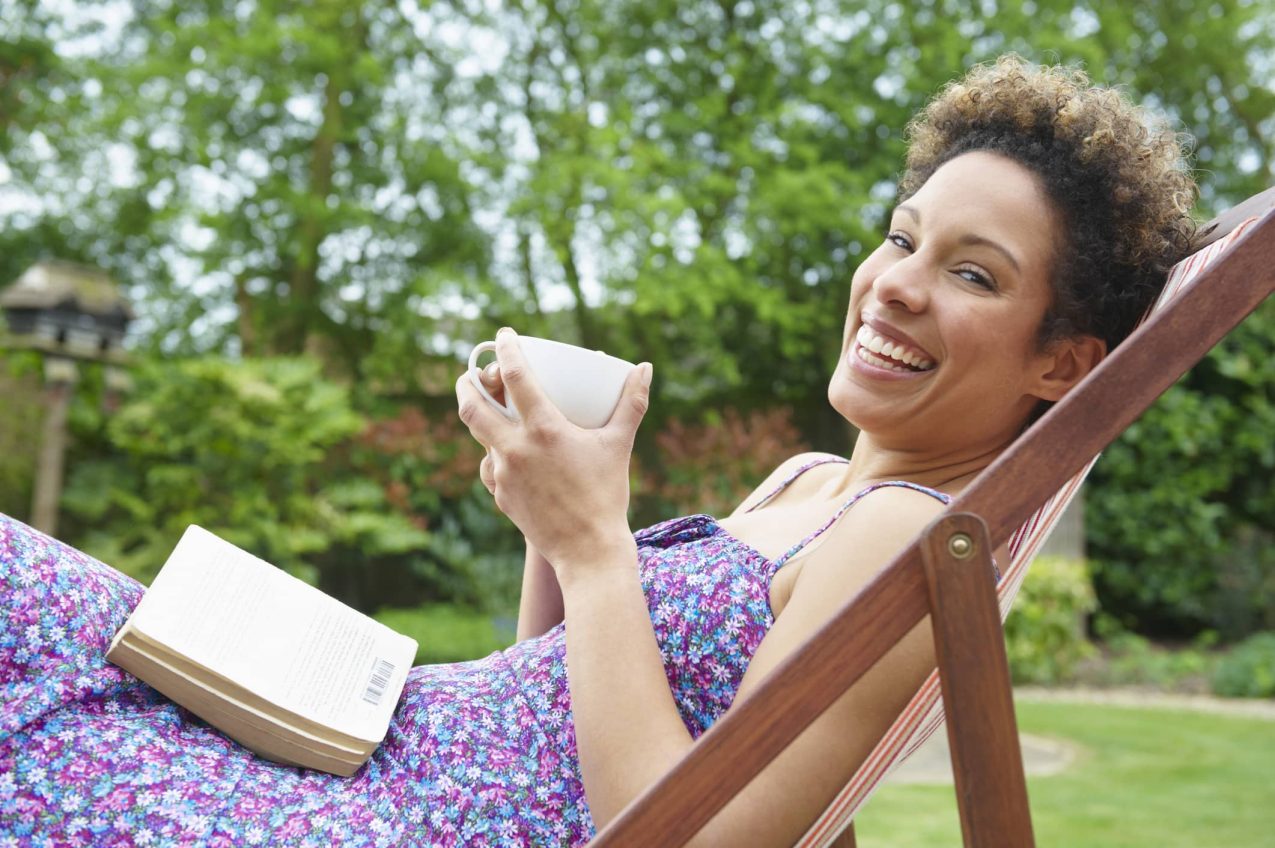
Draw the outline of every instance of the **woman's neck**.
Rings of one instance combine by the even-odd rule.
[[[905,480],[954,495],[958,493],[998,456],[1008,446],[1003,444],[981,451],[968,451],[952,454],[899,450],[881,446],[869,434],[861,432],[857,438],[848,464],[842,473],[828,483],[825,493],[829,500],[843,499],[873,483],[891,480]]]

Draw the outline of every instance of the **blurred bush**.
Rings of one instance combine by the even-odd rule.
[[[362,430],[365,420],[350,407],[347,390],[323,378],[316,363],[304,358],[228,360],[207,356],[199,359],[143,362],[133,371],[136,385],[129,399],[110,417],[95,416],[80,405],[74,426],[80,431],[82,453],[95,437],[94,453],[73,464],[62,502],[76,545],[145,582],[160,568],[187,525],[195,522],[292,573],[331,591],[324,572],[344,562],[371,576],[383,571],[390,584],[401,570],[401,555],[425,547],[429,535],[392,509],[380,487],[342,465],[339,447]]]
[[[1093,630],[1099,644],[1100,654],[1081,664],[1076,681],[1084,685],[1104,687],[1137,687],[1168,691],[1205,692],[1208,688],[1208,679],[1220,655],[1216,630],[1202,631],[1191,643],[1171,645],[1154,643],[1143,636],[1125,629],[1117,619],[1105,613],[1098,613],[1093,620]]]
[[[1015,682],[1050,685],[1068,681],[1081,661],[1096,651],[1085,635],[1086,618],[1098,607],[1084,560],[1060,557],[1040,557],[1033,562],[1006,622],[1007,650],[1012,678]]]
[[[32,500],[37,454],[40,448],[44,415],[38,357],[28,353],[6,353],[0,360],[0,397],[4,398],[4,413],[0,418],[0,511],[21,520],[28,516]]]
[[[1232,648],[1219,662],[1212,677],[1212,687],[1215,694],[1232,697],[1275,698],[1275,631],[1255,634]]]
[[[452,410],[429,416],[414,406],[405,406],[385,417],[371,421],[350,446],[350,462],[356,471],[377,483],[389,504],[415,526],[428,532],[428,539],[411,564],[412,575],[424,585],[431,598],[448,600],[494,615],[516,615],[520,590],[524,543],[520,531],[495,507],[494,500],[478,479],[478,466],[484,452]]]
[[[638,524],[647,524],[676,515],[701,512],[721,517],[728,514],[785,459],[809,450],[792,422],[792,410],[785,406],[743,413],[733,409],[705,414],[704,421],[691,423],[672,418],[654,437],[654,456],[636,458],[634,463],[635,499],[638,503]]]
[[[1096,590],[1103,608],[1124,626],[1152,636],[1183,638],[1212,628],[1228,641],[1275,627],[1275,488],[1269,484],[1275,473],[1275,344],[1275,303],[1266,303],[1229,335],[1106,450],[1093,471],[1087,497],[1086,528]]]

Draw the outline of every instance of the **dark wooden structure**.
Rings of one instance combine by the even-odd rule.
[[[48,535],[56,535],[66,441],[66,424],[71,398],[78,375],[76,361],[105,363],[108,402],[120,385],[122,373],[117,367],[128,361],[122,344],[133,310],[106,273],[96,268],[58,260],[44,260],[30,267],[0,295],[0,304],[9,330],[0,337],[0,347],[36,350],[44,356],[46,418],[42,443],[38,454],[31,524]]]
[[[44,260],[30,267],[0,295],[0,305],[6,316],[9,331],[4,346],[34,349],[47,355],[105,363],[124,364],[126,359],[122,344],[129,321],[134,317],[132,309],[107,274],[96,268],[59,260]]]
[[[736,704],[696,743],[687,756],[597,835],[592,848],[672,848],[683,845],[774,758],[926,615],[931,613],[964,843],[982,848],[1017,848],[1034,845],[1000,619],[992,579],[991,554],[1046,500],[1275,290],[1275,189],[1269,189],[1202,228],[1197,249],[1220,238],[1251,215],[1263,217],[1178,296],[1150,319],[992,464],[934,522],[813,637],[777,667],[750,697]],[[834,843],[840,848],[854,845],[853,827]]]

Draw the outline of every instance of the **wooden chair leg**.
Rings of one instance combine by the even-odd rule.
[[[956,513],[939,518],[922,536],[922,554],[930,597],[931,617],[964,844],[968,848],[1032,848],[1034,841],[1002,628],[997,604],[990,544],[984,520],[970,513]]]

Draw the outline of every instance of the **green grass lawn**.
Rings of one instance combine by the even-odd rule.
[[[419,648],[413,664],[448,663],[478,659],[511,644],[513,633],[500,633],[500,628],[489,615],[446,604],[437,604],[405,609],[388,608],[378,611],[373,617],[395,630],[417,640]]]
[[[1073,742],[1081,751],[1067,771],[1054,776],[1029,778],[1028,785],[1037,844],[1045,848],[1206,848],[1272,848],[1275,844],[1275,722],[1162,709],[1137,709],[1072,703],[1018,702],[1019,729],[1025,733]],[[856,830],[860,848],[931,848],[960,845],[960,825],[951,786],[886,785],[857,817]]]

